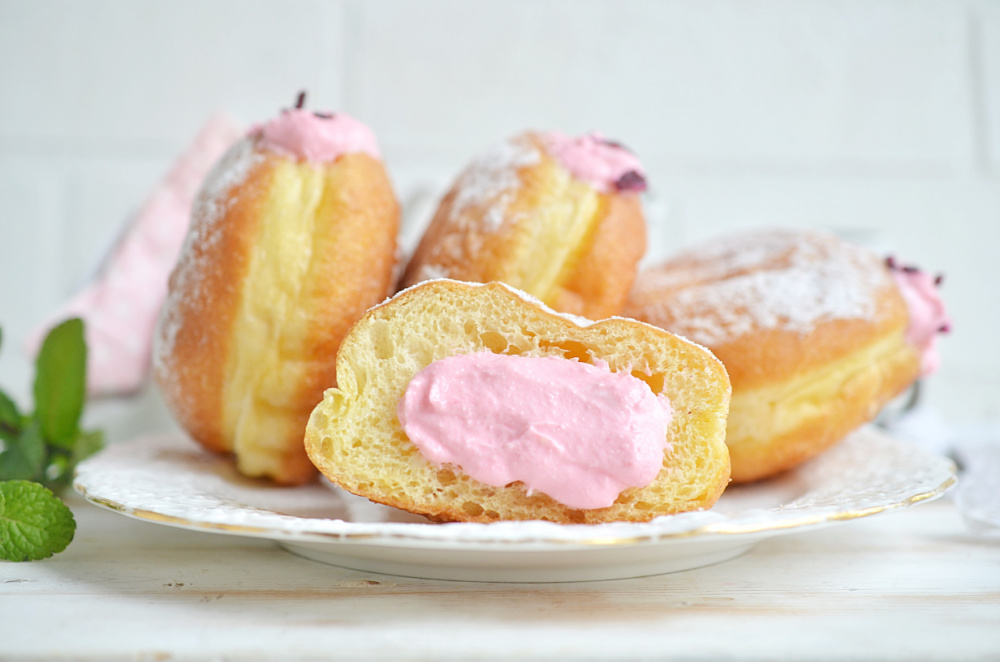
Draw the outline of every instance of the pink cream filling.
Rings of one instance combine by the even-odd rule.
[[[891,272],[908,306],[910,317],[910,321],[906,334],[907,341],[919,349],[922,354],[921,377],[928,376],[937,370],[941,361],[937,349],[937,334],[950,331],[951,322],[937,288],[934,277],[925,272],[909,269],[894,269]]]
[[[546,132],[540,136],[548,152],[573,174],[576,178],[589,183],[602,193],[625,191],[639,192],[646,189],[646,179],[640,162],[630,151],[596,132],[573,138],[559,132]]]
[[[450,357],[430,364],[412,379],[396,411],[405,432],[426,459],[436,463],[456,465],[479,482],[498,487],[517,481],[524,483],[529,493],[540,491],[570,508],[591,509],[611,506],[624,489],[651,484],[662,468],[672,410],[668,398],[654,394],[644,382],[625,372],[611,372],[605,362],[592,365],[555,357],[525,357],[485,352]]]
[[[250,135],[260,136],[260,144],[276,152],[314,163],[332,162],[343,154],[364,152],[377,159],[381,158],[374,134],[366,125],[343,113],[331,114],[320,114],[296,108],[284,111],[270,122],[251,128]]]

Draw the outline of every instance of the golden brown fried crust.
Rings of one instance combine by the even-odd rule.
[[[319,230],[313,256],[312,278],[304,285],[303,297],[309,310],[310,321],[308,338],[301,348],[302,357],[310,366],[297,390],[299,429],[301,433],[287,441],[289,450],[274,477],[278,483],[299,484],[315,476],[316,468],[307,456],[303,444],[304,431],[312,410],[322,399],[325,390],[336,385],[336,353],[343,339],[352,326],[368,308],[382,301],[391,291],[396,254],[399,208],[386,172],[380,162],[364,153],[344,155],[327,174],[327,192],[319,217],[327,221],[327,228]]]
[[[481,228],[474,226],[463,232],[458,231],[452,210],[458,191],[454,186],[441,201],[435,214],[407,264],[401,277],[398,289],[405,289],[425,279],[422,272],[426,264],[438,265],[443,273],[454,274],[457,279],[475,282],[489,282],[493,261],[478,253],[485,242]],[[502,243],[497,240],[490,245],[492,255]],[[479,259],[463,259],[471,255]]]
[[[868,345],[878,338],[906,327],[909,315],[905,302],[886,268],[883,278],[872,284],[873,314],[863,318],[818,320],[807,333],[778,328],[765,328],[753,325],[749,311],[700,309],[697,321],[684,316],[684,311],[662,305],[691,287],[709,287],[724,284],[724,278],[714,282],[701,277],[706,264],[697,249],[645,270],[636,281],[625,308],[625,315],[665,328],[707,346],[726,365],[734,390],[754,388],[786,380],[807,373]],[[742,316],[750,327],[746,332],[722,342],[714,342],[701,337],[697,329],[706,326],[723,326],[722,318],[734,313]],[[786,263],[783,255],[746,269],[726,272],[726,278],[781,268]],[[831,237],[802,233],[802,241],[817,241],[826,246],[848,245]],[[747,235],[749,251],[756,235]]]
[[[256,212],[266,192],[269,169],[266,161],[254,166],[242,185],[225,191],[216,203],[228,208],[224,221],[195,213],[190,232],[200,237],[201,241],[188,241],[184,248],[186,252],[171,274],[168,287],[170,295],[159,330],[161,336],[170,325],[177,334],[168,347],[158,346],[156,366],[157,382],[168,406],[180,425],[197,441],[215,452],[231,451],[231,443],[223,434],[221,416],[230,331],[235,318],[241,291],[240,285],[249,270],[251,247],[258,231],[259,217]]]
[[[443,276],[458,280],[481,283],[502,281],[524,289],[558,311],[598,319],[620,314],[636,275],[638,263],[646,249],[646,223],[638,196],[631,193],[600,194],[596,215],[589,230],[573,248],[552,292],[532,291],[509,276],[531,266],[519,263],[524,259],[518,249],[524,240],[526,224],[536,222],[533,200],[545,199],[543,169],[555,162],[544,151],[543,142],[531,133],[515,139],[534,145],[543,155],[539,163],[520,167],[517,171],[518,188],[506,208],[507,217],[518,219],[514,222],[497,223],[494,201],[469,205],[455,214],[455,201],[463,185],[461,177],[442,200],[432,220],[408,263],[400,280],[399,289],[404,289],[429,278]]]
[[[308,341],[302,348],[313,368],[302,386],[303,426],[313,408],[322,398],[323,390],[336,385],[336,352],[350,328],[368,308],[379,303],[392,291],[399,209],[386,173],[381,163],[366,154],[360,153],[341,157],[349,167],[337,168],[336,175],[328,173],[328,194],[321,215],[329,223],[314,247],[313,266],[314,277],[305,284],[304,298],[310,302],[310,331]]]
[[[732,443],[728,440],[732,465],[732,479],[734,483],[744,483],[764,479],[795,467],[835,445],[858,427],[872,420],[886,404],[912,384],[916,378],[919,362],[913,352],[905,349],[868,366],[868,370],[859,371],[846,381],[828,401],[823,415],[809,419],[794,429],[772,437],[766,435],[766,414],[758,418],[763,434],[757,438],[744,438],[741,443]],[[734,402],[739,408],[741,395],[734,390]]]
[[[201,241],[190,241],[170,280],[171,297],[161,323],[156,378],[167,403],[179,423],[197,442],[216,452],[233,452],[233,440],[226,438],[223,420],[226,372],[240,300],[261,226],[273,168],[280,156],[260,150],[260,160],[241,183],[222,193],[214,205],[226,211],[215,218],[210,212],[193,216],[192,231]],[[300,303],[309,321],[306,339],[300,347],[286,348],[307,366],[302,383],[287,385],[303,433],[284,440],[285,451],[267,476],[282,484],[299,484],[315,476],[316,470],[305,453],[302,436],[311,410],[322,399],[323,390],[335,385],[337,348],[349,329],[368,307],[376,304],[392,291],[399,209],[382,163],[365,154],[348,154],[325,168],[327,181],[318,218],[307,281],[303,283]],[[177,332],[172,342],[162,342],[169,326]]]
[[[646,250],[646,225],[639,198],[634,195],[605,195],[601,218],[581,249],[575,262],[570,267],[550,304],[554,309],[592,319],[600,319],[621,314],[636,276],[636,267]]]
[[[761,329],[726,343],[714,344],[709,347],[726,367],[735,390],[751,389],[785,381],[805,375],[870,344],[876,340],[904,328],[908,320],[905,304],[896,290],[885,290],[879,296],[880,317],[864,320],[831,320],[818,323],[809,334],[773,329]],[[629,306],[625,314],[648,322],[667,329],[677,328],[671,319],[657,319],[656,315],[645,316]]]
[[[794,467],[836,443],[854,429],[873,419],[884,405],[907,388],[919,374],[918,352],[906,344],[903,334],[909,322],[908,309],[890,274],[874,256],[859,259],[859,268],[871,270],[869,296],[873,304],[871,314],[860,318],[819,319],[806,331],[783,328],[781,324],[764,327],[753,323],[759,317],[744,309],[701,307],[693,318],[692,305],[668,305],[696,286],[701,294],[724,285],[727,278],[780,269],[788,263],[787,253],[761,262],[743,264],[740,269],[715,268],[705,262],[714,256],[706,245],[641,273],[631,293],[624,314],[685,336],[708,347],[725,365],[734,388],[726,442],[730,447],[733,482],[757,480]],[[811,233],[791,234],[793,241],[821,247],[825,251],[859,250],[831,236]],[[702,330],[723,328],[736,315],[745,331],[720,340]],[[746,235],[746,251],[751,251],[769,235]],[[781,429],[780,420],[799,420],[793,429]],[[707,295],[703,300],[717,303],[725,298]],[[717,281],[706,274],[718,274]]]

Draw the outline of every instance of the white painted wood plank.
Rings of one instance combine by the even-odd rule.
[[[852,657],[887,659],[949,659],[1000,655],[1000,542],[969,535],[950,502],[944,501],[825,529],[771,539],[735,561],[688,572],[632,580],[571,584],[515,585],[420,581],[344,570],[299,559],[264,541],[185,531],[136,521],[73,500],[81,528],[70,550],[45,562],[0,565],[0,624],[4,655],[22,658],[132,659],[162,655],[175,659],[273,659],[277,658],[391,660],[426,659],[633,659],[673,655],[689,659],[824,659]]]

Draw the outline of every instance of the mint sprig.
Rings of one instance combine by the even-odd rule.
[[[64,550],[72,540],[75,532],[75,520],[69,508],[49,490],[35,482],[20,480],[0,482],[0,558],[12,561],[24,561],[44,559]]]
[[[44,339],[36,361],[36,375],[34,386],[35,411],[30,415],[23,415],[12,398],[0,390],[0,536],[0,558],[17,561],[45,558],[64,549],[74,535],[75,523],[69,510],[56,496],[70,485],[77,463],[101,449],[104,443],[103,432],[82,430],[79,425],[86,398],[86,365],[87,351],[82,320],[74,318],[66,321],[52,329]]]
[[[9,396],[0,392],[0,441],[4,445],[0,457],[0,480],[29,480],[41,483],[58,495],[69,486],[77,463],[103,447],[103,434],[99,431],[83,431],[79,425],[86,397],[86,365],[87,351],[82,320],[75,318],[61,323],[50,331],[43,342],[36,360],[36,375],[34,385],[35,411],[29,416],[23,415]]]

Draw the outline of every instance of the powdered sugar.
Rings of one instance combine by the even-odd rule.
[[[196,201],[193,213],[194,218],[203,220],[202,226],[213,225],[225,212],[227,201],[230,205],[232,201],[228,196],[229,191],[245,181],[253,167],[260,163],[265,157],[255,150],[255,139],[247,137],[234,145],[212,170],[206,178]],[[192,231],[198,230],[193,223]]]
[[[470,288],[479,288],[494,285],[501,286],[526,303],[539,308],[546,313],[560,317],[580,327],[587,327],[593,325],[594,321],[581,316],[556,311],[534,296],[522,290],[501,281],[493,281],[489,283],[482,283],[458,280],[442,277],[418,282],[403,289],[381,302],[378,307],[382,306],[403,295],[419,288],[423,288],[431,283],[450,283]]]
[[[418,281],[445,279],[449,278],[449,271],[444,267],[439,265],[429,264],[422,264],[418,274]]]
[[[525,291],[501,281],[495,281],[500,285],[527,303],[540,308],[547,313],[564,319],[571,322],[577,326],[584,328],[593,325],[595,321],[585,317],[555,310],[541,300],[529,293]]]
[[[731,341],[762,328],[807,333],[818,323],[838,319],[869,319],[877,314],[876,294],[892,282],[879,256],[819,232],[772,231],[732,237],[683,255],[668,263],[677,267],[666,271],[655,269],[644,276],[638,292],[679,289],[657,305],[671,322],[671,329],[700,344],[711,346]]]
[[[518,170],[538,163],[541,159],[541,152],[525,135],[496,144],[475,159],[462,174],[458,182],[452,206],[452,220],[460,219],[464,211],[470,207],[485,207],[482,218],[485,227],[492,232],[499,229],[506,217],[507,206],[514,198],[520,186]]]
[[[203,262],[209,248],[221,238],[221,227],[219,222],[236,198],[230,195],[231,190],[245,181],[254,167],[263,161],[265,157],[255,150],[255,139],[248,137],[236,143],[214,167],[206,178],[194,202],[192,210],[192,222],[184,241],[177,264],[171,276],[170,286],[160,318],[154,349],[154,363],[159,367],[164,359],[173,354],[174,344],[182,322],[179,308],[183,301],[190,298],[198,299],[207,266]]]

